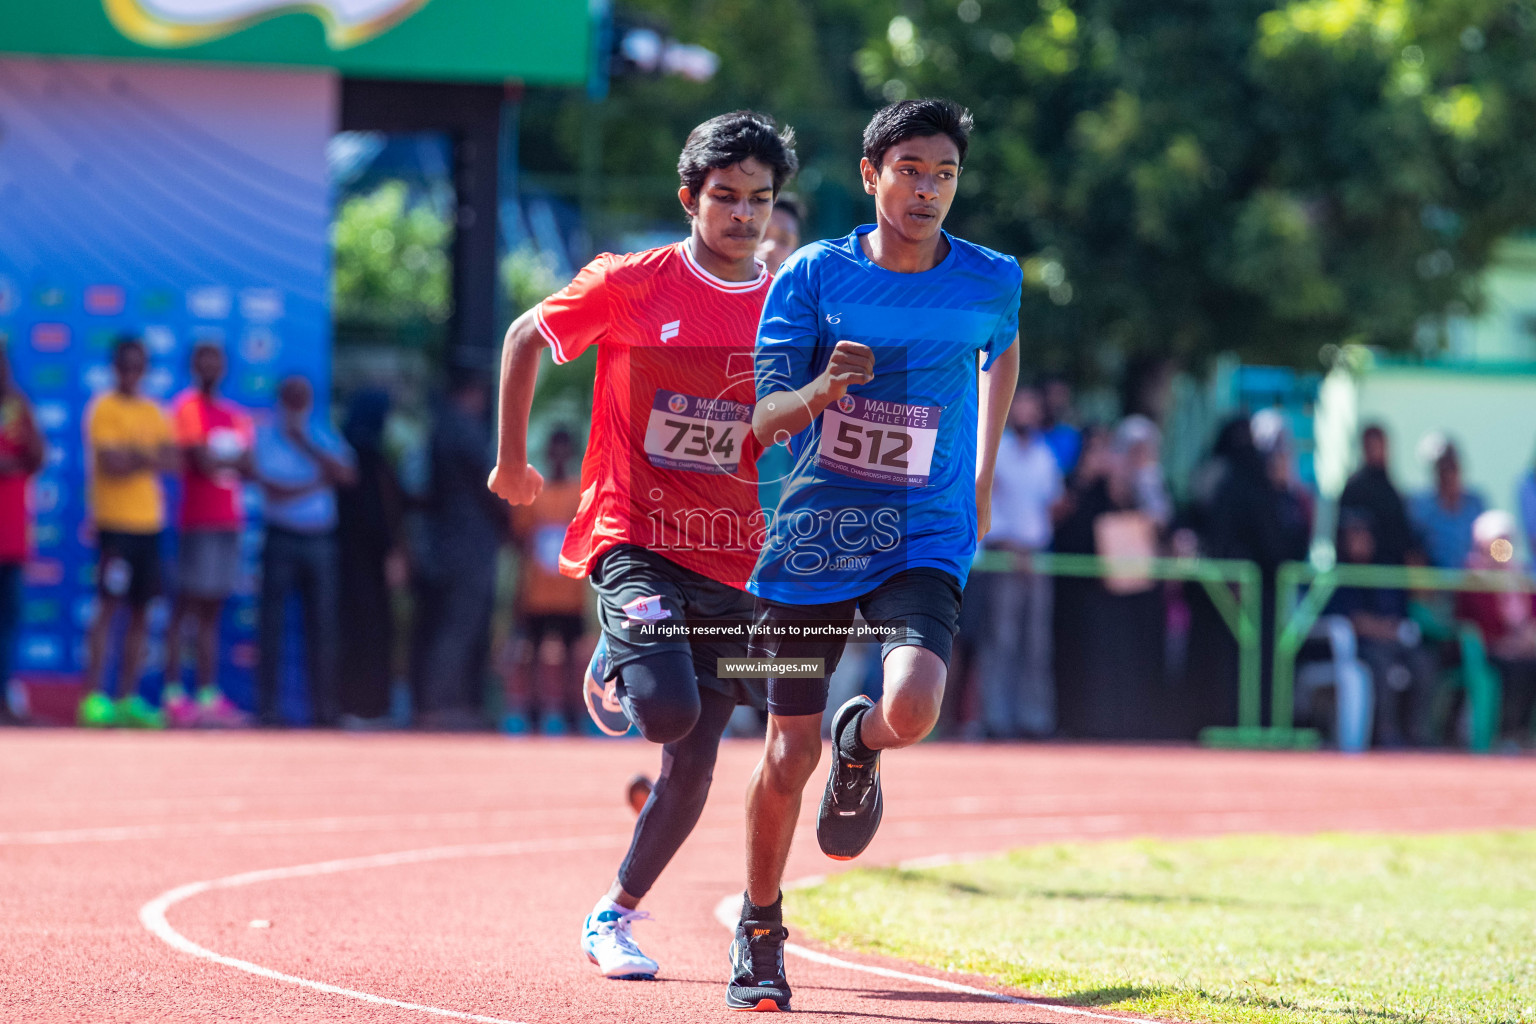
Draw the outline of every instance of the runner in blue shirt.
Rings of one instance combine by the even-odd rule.
[[[988,530],[994,459],[1018,376],[1017,330],[1022,274],[1015,260],[943,232],[973,125],[969,113],[946,100],[895,103],[876,114],[864,132],[863,183],[875,200],[878,221],[839,239],[807,245],[785,262],[769,291],[757,340],[754,433],[765,444],[788,444],[796,460],[748,587],[759,597],[752,654],[761,657],[823,660],[815,679],[769,675],[769,722],[765,753],[748,790],[748,885],[731,955],[727,1004],[735,1009],[788,1009],[791,993],[784,975],[781,881],[804,788],[819,759],[829,676],[839,660],[857,610],[881,636],[885,693],[878,705],[860,695],[833,716],[833,764],[816,829],[822,850],[835,859],[851,859],[867,847],[880,823],[879,750],[912,745],[926,736],[937,719],[964,584],[978,537]]]

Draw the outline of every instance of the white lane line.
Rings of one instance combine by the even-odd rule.
[[[150,933],[181,953],[267,979],[363,1002],[481,1024],[518,1024],[522,1022],[400,1000],[284,973],[255,963],[224,955],[193,942],[170,924],[167,915],[173,906],[210,891],[354,871],[460,859],[588,850],[628,844],[630,834],[615,835],[441,846],[252,871],[182,885],[159,894],[140,908],[139,921]],[[1145,1018],[1124,1017],[1018,997],[949,980],[848,961],[791,942],[785,946],[788,953],[819,964],[912,983],[940,990],[1101,1020],[1145,1024]],[[935,867],[985,857],[988,852],[952,856],[926,857],[899,863],[900,868]],[[715,908],[715,918],[726,928],[734,930],[739,894],[724,897]],[[718,839],[736,835],[735,829],[695,831],[693,838]],[[825,881],[825,876],[815,875],[785,885],[787,889],[802,888]]]
[[[525,1024],[517,1021],[403,1001],[283,973],[261,965],[220,954],[195,943],[171,926],[166,916],[170,908],[194,896],[214,890],[242,887],[260,883],[462,858],[514,856],[519,854],[588,850],[629,843],[630,834],[616,835],[478,844],[453,845],[326,861],[282,868],[259,870],[186,884],[160,894],[141,907],[138,917],[146,929],[169,946],[189,955],[264,978],[369,1003],[482,1024]]]
[[[794,943],[786,942],[785,953],[819,964],[917,984],[946,991],[979,997],[1003,1003],[1033,1007],[1067,1015],[1134,1024],[1149,1024],[1149,1018],[1113,1015],[1091,1010],[1025,998],[944,979],[846,960]],[[899,862],[894,866],[903,870],[916,870],[969,862],[997,855],[1000,851],[930,856]],[[714,916],[721,925],[734,933],[743,896],[737,893],[723,897],[716,905]],[[812,887],[826,881],[826,875],[811,875],[784,884],[782,888],[787,891]]]
[[[551,810],[547,812],[529,811],[457,812],[405,815],[333,816],[313,818],[190,822],[11,832],[0,832],[0,846],[62,845],[156,839],[268,835],[301,835],[396,830],[432,830],[458,828],[526,827],[532,824],[584,823],[607,824],[612,814]]]
[[[1261,807],[1217,810],[1140,810],[1125,813],[1065,814],[1024,812],[1014,809],[1012,800],[983,801],[963,796],[945,804],[931,802],[922,813],[906,813],[902,822],[887,826],[889,834],[917,836],[930,834],[936,821],[974,835],[1076,835],[1166,831],[1273,832],[1297,817],[1313,832],[1322,821],[1314,809]],[[398,830],[474,829],[564,823],[606,824],[613,815],[552,808],[530,811],[468,811],[427,814],[330,816],[292,819],[203,821],[0,832],[0,846],[41,846],[207,837],[320,834]],[[1445,804],[1393,808],[1386,820],[1388,828],[1399,824],[1419,830],[1444,818]],[[1464,801],[1456,806],[1458,812],[1496,810],[1530,817],[1528,808],[1513,797],[1492,801]],[[1357,828],[1376,808],[1344,807],[1329,811],[1330,828]]]

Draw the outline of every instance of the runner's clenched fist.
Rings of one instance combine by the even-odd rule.
[[[853,385],[868,383],[873,380],[874,352],[869,346],[856,342],[844,340],[837,342],[824,375],[828,388],[829,397],[833,399],[840,398]]]

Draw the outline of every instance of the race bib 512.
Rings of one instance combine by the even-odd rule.
[[[909,487],[922,487],[928,484],[931,462],[937,439],[940,407],[906,404],[845,395],[823,411],[818,464],[827,469],[863,480]]]
[[[658,389],[655,395],[644,441],[645,451],[651,464],[663,468],[718,474],[735,473],[739,465],[741,449],[750,428],[751,407],[725,398],[707,399]]]

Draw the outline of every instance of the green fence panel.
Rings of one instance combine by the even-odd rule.
[[[1256,564],[1245,560],[1196,558],[1104,558],[1092,555],[1046,553],[1018,556],[993,550],[978,553],[972,568],[984,572],[1005,572],[1023,569],[1053,576],[1103,579],[1114,576],[1159,581],[1200,582],[1220,615],[1233,634],[1239,649],[1238,725],[1203,730],[1200,741],[1211,746],[1269,747],[1307,744],[1308,736],[1297,737],[1292,729],[1280,734],[1263,726],[1261,719],[1261,667],[1260,620],[1262,613],[1261,575]]]
[[[1291,562],[1281,565],[1276,580],[1276,637],[1273,666],[1273,728],[1277,731],[1302,732],[1293,728],[1295,657],[1335,590],[1340,587],[1442,592],[1536,593],[1536,580],[1522,574],[1503,571],[1446,570],[1427,567],[1343,564],[1322,571],[1307,563]],[[1499,709],[1497,672],[1482,659],[1480,637],[1472,656],[1463,667],[1463,682],[1468,690],[1472,727],[1472,749],[1482,753],[1492,748]],[[1465,635],[1460,636],[1463,651],[1470,649]],[[1308,587],[1305,597],[1298,596],[1302,586]]]

